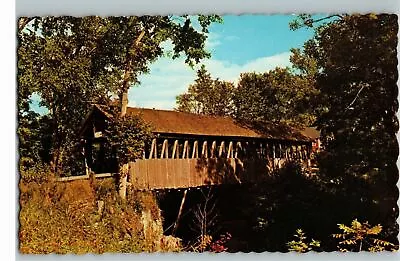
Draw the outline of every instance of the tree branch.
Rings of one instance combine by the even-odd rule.
[[[336,17],[340,17],[338,18],[343,19],[344,17],[344,16],[336,14],[334,15],[332,15],[321,18],[316,20],[312,19],[312,23],[316,23],[321,21],[329,19],[336,16]]]
[[[352,106],[358,97],[361,91],[364,89],[365,85],[361,88],[360,89],[353,100],[352,101],[345,109],[345,111],[349,109],[350,107],[351,106]]]
[[[124,79],[122,85],[122,93],[126,91],[128,88],[129,77],[131,73],[131,71],[132,61],[134,56],[130,54],[129,53],[129,49],[128,51],[125,68]],[[133,41],[132,45],[130,50],[134,50],[138,45],[142,39],[145,33],[145,31],[143,30],[135,41]]]

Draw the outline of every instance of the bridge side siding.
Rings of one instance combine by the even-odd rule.
[[[281,167],[287,159],[297,159],[301,161],[308,159],[309,151],[308,146],[304,144],[300,145],[286,144],[277,142],[245,142],[238,141],[212,140],[183,140],[153,139],[149,152],[143,154],[148,156],[130,163],[129,181],[134,188],[145,189],[183,188],[225,183],[257,182],[263,176],[276,169]],[[242,156],[247,153],[246,157]]]

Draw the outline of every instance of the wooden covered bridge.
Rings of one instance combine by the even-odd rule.
[[[208,116],[181,112],[151,109],[135,108],[127,108],[126,113],[139,115],[142,119],[153,127],[153,133],[155,137],[143,153],[143,158],[129,164],[128,184],[140,189],[186,188],[229,183],[258,182],[280,168],[289,160],[297,159],[305,164],[309,164],[312,143],[318,136],[318,132],[309,128],[301,131],[272,124],[256,126],[249,126],[235,122],[232,118]],[[81,133],[85,143],[85,155],[87,168],[98,174],[116,172],[116,159],[105,158],[106,147],[102,135],[107,117],[111,117],[102,106],[94,106],[84,121]]]

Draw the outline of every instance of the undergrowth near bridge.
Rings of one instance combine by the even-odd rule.
[[[21,177],[19,185],[20,190],[19,237],[19,248],[21,253],[28,254],[67,253],[75,253],[79,254],[88,253],[122,252],[127,253],[146,251],[150,252],[159,251],[180,251],[180,242],[177,238],[162,236],[161,216],[156,201],[151,193],[137,192],[130,193],[124,202],[118,197],[113,180],[82,180],[65,183],[56,182],[49,171],[44,166],[27,171],[21,171]]]

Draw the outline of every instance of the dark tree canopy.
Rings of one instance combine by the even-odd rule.
[[[316,124],[320,130],[324,149],[319,158],[320,177],[348,198],[349,202],[356,202],[352,205],[350,215],[360,215],[371,221],[386,223],[389,231],[387,235],[395,235],[399,232],[395,221],[398,214],[398,191],[396,184],[398,177],[396,162],[399,153],[396,137],[398,122],[396,115],[398,108],[397,42],[398,24],[396,15],[382,14],[383,15],[369,14],[365,15],[344,15],[315,28],[315,37],[305,43],[303,51],[300,55],[303,59],[316,62],[318,70],[315,76],[317,89],[320,93],[317,98],[320,104]],[[313,26],[313,20],[310,19],[307,26]]]
[[[370,174],[377,172],[394,171],[398,150],[395,135],[398,129],[396,114],[398,108],[397,95],[397,34],[398,28],[396,15],[352,15],[334,21],[325,26],[318,28],[315,38],[306,43],[304,53],[316,60],[320,69],[317,75],[317,86],[320,91],[319,99],[322,106],[317,123],[322,132],[328,157],[335,157],[335,164],[329,166],[329,173],[341,175],[355,173],[359,175]]]

